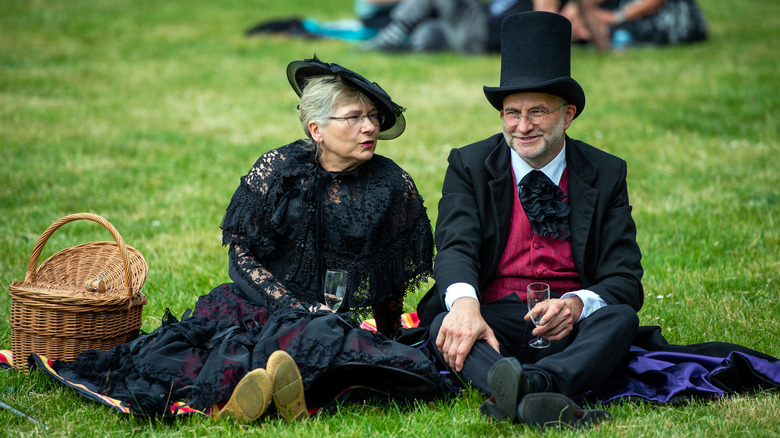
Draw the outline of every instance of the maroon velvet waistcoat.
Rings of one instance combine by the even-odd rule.
[[[526,287],[533,282],[544,282],[549,284],[551,292],[561,295],[567,292],[581,289],[581,280],[572,256],[570,241],[542,237],[534,234],[520,202],[516,187],[515,192],[510,223],[510,233],[494,278],[488,286],[481,293],[482,304],[494,301],[515,292],[522,300],[526,302]],[[559,186],[568,196],[568,166],[562,174]]]

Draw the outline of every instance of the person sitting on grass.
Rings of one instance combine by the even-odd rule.
[[[599,52],[606,52],[612,49],[620,50],[630,45],[647,46],[674,45],[702,41],[707,38],[707,20],[695,0],[580,0],[565,11],[565,15],[574,23],[578,23],[574,37],[575,41],[591,43]]]
[[[501,44],[500,31],[501,22],[504,18],[515,13],[529,11],[542,11],[557,12],[568,2],[566,0],[403,0],[389,13],[390,22],[378,31],[374,37],[360,44],[362,49],[389,52],[432,52],[451,51],[463,54],[499,53]]]
[[[72,362],[57,361],[50,364],[33,354],[33,361],[55,379],[78,390],[82,395],[105,402],[106,397],[120,401],[130,413],[169,416],[186,408],[217,417],[252,421],[274,411],[287,421],[307,418],[308,410],[323,407],[352,387],[368,388],[398,400],[447,397],[454,389],[422,351],[389,338],[401,325],[403,296],[427,280],[432,272],[434,246],[431,225],[422,199],[411,176],[393,161],[376,153],[379,140],[395,139],[405,131],[404,109],[376,84],[343,66],[323,62],[316,58],[290,62],[286,78],[300,99],[299,118],[307,137],[263,154],[239,183],[222,221],[223,244],[228,246],[230,283],[222,284],[198,299],[193,312],[179,320],[167,314],[158,330],[107,351],[85,351]],[[346,293],[336,312],[324,304],[323,285],[327,270],[347,270]],[[379,333],[359,328],[359,323],[373,314]]]
[[[507,17],[502,24],[500,87],[483,87],[487,100],[501,115],[503,132],[450,152],[436,227],[437,256],[434,271],[435,284],[417,306],[421,324],[430,327],[437,360],[488,396],[479,409],[487,418],[520,422],[536,426],[593,424],[613,418],[605,409],[582,409],[573,398],[593,402],[636,397],[667,403],[692,394],[717,395],[759,387],[780,388],[780,363],[774,357],[733,344],[711,343],[695,346],[669,346],[654,327],[638,327],[638,313],[643,303],[641,255],[627,189],[627,162],[565,134],[575,118],[582,115],[586,100],[583,89],[570,75],[571,23],[561,15],[547,12],[528,12]],[[531,287],[544,282],[551,297],[529,310]],[[713,356],[730,354],[723,362]],[[537,343],[538,335],[551,342]],[[664,352],[653,357],[649,350]]]

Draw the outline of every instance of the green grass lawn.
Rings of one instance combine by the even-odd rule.
[[[364,54],[346,42],[294,40],[279,37],[245,38],[242,30],[264,19],[310,15],[325,20],[350,17],[352,0],[279,2],[247,0],[156,2],[142,0],[68,1],[5,0],[0,11],[0,286],[22,280],[34,244],[47,225],[70,213],[89,211],[105,216],[149,262],[143,329],[155,329],[166,306],[177,316],[217,284],[227,281],[227,251],[221,247],[219,222],[239,179],[263,152],[304,136],[295,116],[297,100],[284,75],[287,63],[316,53],[323,60],[348,66],[378,83],[406,108],[407,130],[401,138],[380,144],[380,151],[410,172],[422,193],[434,224],[449,150],[500,132],[500,119],[484,97],[481,86],[499,84],[500,56]],[[686,344],[718,340],[736,342],[780,357],[780,146],[779,133],[780,89],[780,4],[775,0],[701,1],[712,34],[705,44],[661,49],[632,49],[620,55],[604,55],[580,46],[573,49],[572,74],[584,87],[589,103],[568,134],[628,160],[629,190],[643,254],[645,305],[639,315],[643,325],[661,325],[669,342]],[[170,422],[125,417],[38,376],[0,373],[0,400],[49,424],[48,432],[1,410],[0,435],[224,436],[233,433],[263,436],[496,436],[540,433],[526,426],[489,423],[478,415],[479,395],[471,391],[458,400],[431,404],[348,406],[333,415],[288,426],[274,421],[249,425],[193,417]],[[780,430],[780,394],[764,392],[678,406],[623,403],[609,407],[616,421],[585,431],[547,430],[549,436],[776,436]],[[62,248],[111,236],[97,224],[73,223],[56,232],[44,250],[44,258]],[[10,298],[0,293],[0,348],[11,349]],[[406,298],[407,311],[413,310],[424,290]]]

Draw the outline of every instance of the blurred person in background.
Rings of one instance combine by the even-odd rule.
[[[611,49],[621,50],[630,45],[671,45],[701,41],[707,38],[707,24],[703,13],[694,0],[577,0],[576,7],[565,8],[564,15],[575,23],[573,37],[575,41],[590,42],[598,51],[605,52]]]
[[[349,18],[333,21],[323,22],[311,17],[303,18],[293,18],[265,20],[251,27],[244,32],[248,36],[254,36],[266,34],[273,34],[314,39],[321,38],[339,39],[354,42],[360,42],[374,37],[380,29],[390,23],[390,12],[402,0],[355,0],[353,10],[356,18]]]
[[[378,35],[360,45],[363,50],[427,52],[451,51],[466,54],[474,54],[499,52],[501,43],[500,31],[502,19],[512,14],[528,11],[541,11],[558,12],[568,0],[404,0],[390,12],[391,22],[379,31]]]

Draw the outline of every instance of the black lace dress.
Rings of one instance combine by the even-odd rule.
[[[174,402],[183,402],[190,408],[205,411],[229,398],[237,382],[250,370],[264,366],[273,350],[284,349],[294,358],[302,373],[308,405],[317,408],[350,386],[374,386],[390,396],[432,398],[448,395],[453,387],[436,369],[424,350],[391,340],[382,334],[358,328],[358,322],[374,313],[380,332],[393,333],[399,319],[403,297],[430,277],[433,257],[433,235],[423,202],[410,176],[389,159],[378,155],[351,172],[328,172],[322,169],[303,140],[264,154],[242,180],[229,205],[222,224],[224,245],[229,246],[231,283],[221,285],[199,299],[193,312],[182,317],[181,322],[167,312],[160,329],[108,351],[85,351],[73,362],[54,362],[51,367],[59,379],[84,386],[92,392],[120,400],[135,414],[175,415]],[[349,272],[348,292],[338,313],[306,310],[322,302],[321,284],[326,269],[342,269]]]

